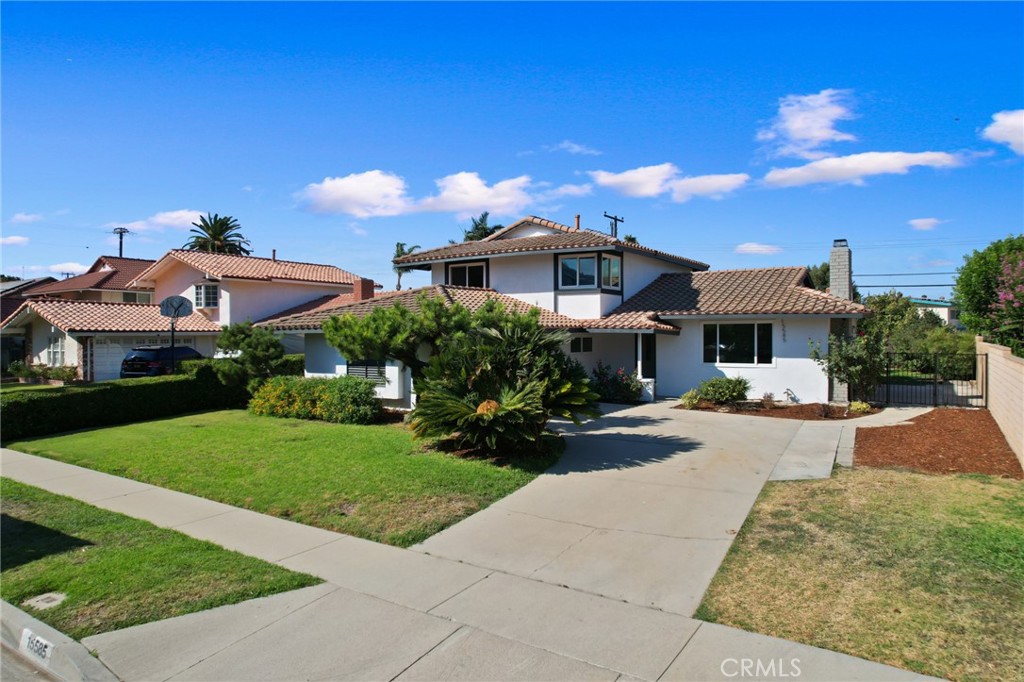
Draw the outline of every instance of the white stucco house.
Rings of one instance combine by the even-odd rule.
[[[545,326],[570,330],[574,336],[565,350],[590,370],[599,362],[637,372],[645,384],[647,397],[679,395],[713,376],[743,376],[751,380],[753,396],[773,393],[779,400],[789,395],[807,403],[846,398],[834,393],[820,367],[808,358],[810,341],[827,348],[829,332],[842,332],[850,321],[865,316],[866,308],[852,301],[851,254],[845,240],[837,240],[830,255],[832,280],[829,294],[812,289],[806,268],[794,267],[714,271],[705,263],[624,241],[601,232],[568,226],[531,215],[481,241],[452,244],[411,254],[394,260],[397,267],[430,271],[432,285],[423,289],[391,293],[373,299],[293,311],[266,319],[264,323],[305,336],[306,375],[370,374],[383,380],[379,394],[395,404],[409,406],[414,399],[406,370],[396,364],[362,360],[351,364],[326,342],[320,325],[331,316],[349,313],[358,315],[398,301],[411,308],[421,291],[473,308],[493,296],[509,305],[539,308]]]
[[[0,324],[3,335],[21,335],[25,340],[26,360],[33,364],[78,366],[80,377],[91,382],[119,377],[121,360],[131,348],[141,345],[168,345],[170,340],[169,319],[159,315],[158,302],[174,294],[193,300],[193,314],[177,321],[175,344],[192,347],[208,358],[216,353],[216,340],[223,326],[248,320],[255,321],[302,304],[343,303],[353,300],[355,290],[373,292],[374,283],[335,266],[247,256],[239,256],[174,249],[155,262],[102,256],[88,273],[32,290],[32,296]],[[302,350],[302,338],[292,337],[292,350]]]

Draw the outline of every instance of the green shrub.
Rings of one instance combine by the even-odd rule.
[[[20,378],[31,378],[35,376],[32,367],[20,360],[16,360],[11,362],[8,368],[8,372],[13,376]]]
[[[680,399],[681,406],[685,409],[690,410],[695,409],[700,400],[700,395],[697,389],[690,389],[681,396]]]
[[[44,391],[16,391],[0,394],[0,408],[3,414],[3,440],[7,441],[81,429],[137,422],[201,411],[243,407],[247,396],[243,388],[223,386],[211,369],[200,369],[194,376],[178,375],[118,380],[84,385],[59,387]]]
[[[270,363],[270,369],[273,376],[304,376],[305,370],[305,356],[302,354],[286,354],[281,358]]]
[[[703,381],[697,389],[701,398],[717,404],[731,403],[745,400],[751,387],[750,381],[743,377],[715,377]]]
[[[599,361],[592,372],[591,384],[600,397],[600,401],[616,403],[638,403],[643,393],[643,385],[635,372],[629,374],[623,367],[613,371],[611,367]]]
[[[52,380],[70,382],[78,379],[78,368],[74,366],[56,366],[54,367],[48,367],[45,372],[45,379]]]
[[[257,415],[327,421],[337,423],[350,423],[365,424],[372,423],[378,419],[382,410],[381,402],[376,396],[374,383],[363,378],[344,376],[329,378],[305,378],[290,376],[281,376],[268,379],[257,389],[249,403],[249,411]]]
[[[871,407],[867,402],[859,401],[852,401],[849,406],[849,411],[855,414],[865,414],[871,411]]]

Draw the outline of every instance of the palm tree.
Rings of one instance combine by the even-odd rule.
[[[397,242],[395,246],[394,259],[397,259],[410,254],[420,248],[419,244],[407,247],[406,243],[401,242]],[[397,275],[397,279],[396,290],[401,290],[401,280],[404,270],[397,265],[393,265],[393,270]]]
[[[233,255],[250,256],[252,251],[248,247],[252,245],[240,232],[240,225],[236,219],[230,216],[208,215],[200,216],[199,221],[191,224],[195,227],[189,232],[193,235],[183,247],[188,250],[205,251]]]
[[[491,227],[488,223],[489,212],[484,211],[478,218],[471,218],[471,225],[470,229],[464,231],[464,242],[481,240],[493,234],[505,226],[498,224]]]

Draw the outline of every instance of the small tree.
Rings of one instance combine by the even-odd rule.
[[[393,259],[397,259],[411,254],[421,247],[418,245],[408,246],[403,242],[396,242]],[[397,276],[396,290],[401,290],[401,280],[405,270],[401,267],[397,265],[393,265],[393,270]]]
[[[265,380],[273,375],[273,364],[284,356],[284,346],[271,328],[253,326],[251,322],[247,321],[223,327],[216,346],[231,356],[215,364],[214,368],[222,383],[229,385],[245,384],[250,393],[254,393]]]
[[[823,353],[819,342],[814,341],[810,342],[810,358],[821,366],[826,375],[848,385],[854,399],[870,400],[884,369],[884,351],[879,338],[868,334],[864,334],[849,339],[833,335],[829,335],[827,352]]]
[[[1000,322],[992,316],[993,308],[998,302],[998,290],[1000,277],[1003,271],[1005,258],[1017,258],[1024,257],[1024,233],[993,242],[980,251],[976,250],[964,258],[964,264],[959,268],[953,292],[953,297],[960,310],[959,319],[969,330],[977,334],[992,334],[1000,326]]]

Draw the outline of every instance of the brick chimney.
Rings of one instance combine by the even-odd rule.
[[[355,301],[360,301],[370,299],[374,297],[374,281],[370,279],[358,278],[353,285],[353,293]]]
[[[847,300],[853,300],[852,268],[852,254],[846,239],[835,239],[831,250],[829,262],[830,267],[829,286],[829,293],[839,298]]]

